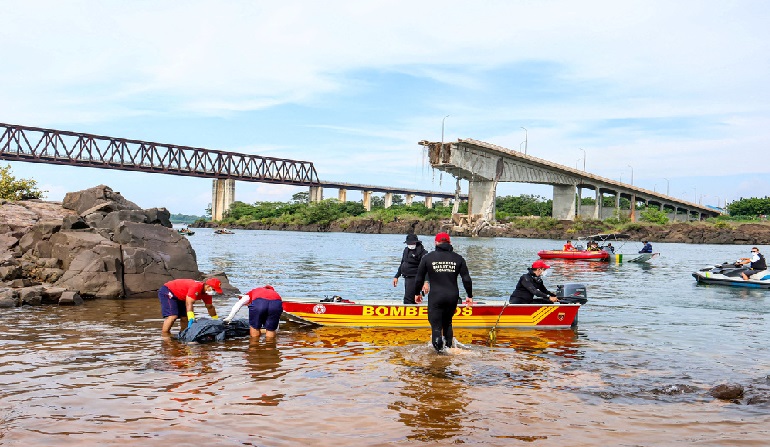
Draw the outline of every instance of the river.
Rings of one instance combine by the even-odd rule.
[[[25,307],[0,311],[0,445],[66,445],[381,446],[462,444],[480,446],[632,446],[695,445],[766,446],[770,437],[770,405],[721,402],[707,395],[710,387],[727,382],[740,383],[750,390],[767,389],[770,371],[768,308],[770,291],[696,285],[690,273],[698,268],[748,255],[749,246],[653,244],[661,256],[648,265],[554,261],[545,283],[551,287],[564,282],[586,283],[589,296],[576,330],[499,330],[495,347],[487,346],[488,330],[455,330],[460,347],[438,356],[429,345],[429,330],[311,328],[283,323],[275,342],[240,339],[205,345],[185,345],[160,335],[161,318],[157,299],[96,300],[79,307]],[[404,289],[391,284],[403,246],[403,235],[238,231],[233,235],[214,235],[210,229],[197,229],[191,239],[202,271],[225,270],[232,284],[243,291],[269,283],[285,297],[340,295],[354,300],[400,298]],[[563,241],[453,238],[455,250],[467,259],[477,299],[506,297],[539,249],[560,247]],[[226,315],[236,296],[217,296],[214,301],[220,315]],[[635,253],[642,245],[631,242],[622,251]],[[420,236],[427,248],[433,247],[430,236]]]

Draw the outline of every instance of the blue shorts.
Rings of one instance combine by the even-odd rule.
[[[258,330],[263,328],[270,331],[274,331],[278,328],[281,315],[283,311],[282,306],[282,301],[278,300],[269,300],[261,298],[256,298],[249,306],[249,326]]]
[[[186,302],[178,299],[172,294],[168,288],[164,285],[159,289],[158,296],[160,301],[162,314],[163,318],[166,318],[170,316],[174,316],[181,317],[186,316]]]

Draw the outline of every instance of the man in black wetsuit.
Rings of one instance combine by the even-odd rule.
[[[458,254],[453,252],[449,234],[445,233],[438,233],[435,238],[436,250],[422,257],[415,280],[414,290],[415,302],[419,304],[422,300],[420,293],[427,273],[430,280],[431,287],[428,304],[428,317],[432,332],[432,344],[437,351],[441,351],[445,347],[452,347],[453,340],[452,319],[457,308],[459,299],[458,276],[462,277],[462,283],[467,295],[466,304],[472,306],[472,281],[464,258]]]
[[[415,234],[409,233],[404,243],[408,245],[404,249],[399,267],[393,279],[393,287],[397,286],[399,276],[403,276],[405,289],[403,302],[406,304],[415,304],[413,291],[415,278],[422,257],[428,253]]]
[[[551,267],[541,260],[534,262],[528,272],[521,276],[509,300],[510,304],[554,303],[559,301],[556,295],[548,290],[545,286],[542,279],[543,273]]]

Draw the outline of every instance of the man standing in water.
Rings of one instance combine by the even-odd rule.
[[[194,320],[193,303],[199,299],[203,301],[210,316],[214,319],[218,318],[215,308],[212,302],[212,296],[222,292],[220,279],[211,278],[203,282],[187,279],[176,279],[163,284],[158,293],[164,322],[162,328],[162,334],[168,334],[178,317],[180,321],[180,328],[185,330]]]
[[[415,234],[411,233],[406,236],[405,244],[407,245],[402,254],[402,258],[398,269],[393,279],[393,287],[397,286],[399,276],[403,276],[405,290],[403,304],[415,304],[413,292],[415,277],[422,257],[428,253],[423,246],[421,242]]]
[[[458,254],[453,252],[449,234],[445,233],[438,233],[435,238],[436,250],[423,257],[418,268],[413,291],[416,303],[422,303],[421,291],[427,273],[430,279],[431,287],[428,304],[428,319],[431,326],[432,336],[431,340],[435,349],[440,352],[445,347],[452,348],[453,339],[452,320],[459,301],[459,290],[457,280],[458,276],[462,277],[462,282],[467,295],[466,304],[472,306],[472,281],[464,258]]]

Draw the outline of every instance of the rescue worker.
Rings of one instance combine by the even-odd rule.
[[[191,279],[176,279],[163,284],[158,293],[164,322],[162,328],[162,333],[168,334],[178,317],[180,321],[180,330],[189,327],[195,320],[193,308],[193,303],[198,300],[202,300],[210,316],[214,319],[218,318],[211,296],[222,292],[220,279],[211,278],[202,282]]]
[[[643,241],[644,246],[643,247],[638,253],[652,253],[653,251],[652,245],[648,242],[650,241]]]
[[[576,248],[572,245],[571,240],[567,240],[563,247],[563,251],[576,251]]]
[[[528,272],[521,276],[514,290],[510,296],[509,303],[511,304],[554,303],[558,302],[557,296],[546,288],[543,282],[542,277],[544,272],[551,267],[541,260],[534,262]]]
[[[243,295],[239,301],[233,306],[228,316],[223,320],[226,324],[230,323],[240,308],[244,305],[248,305],[249,309],[249,330],[251,338],[258,338],[261,333],[265,333],[267,341],[275,338],[276,333],[283,310],[281,297],[270,284],[263,287],[254,289]]]
[[[414,299],[417,304],[422,303],[421,291],[427,274],[430,278],[431,288],[428,303],[428,319],[432,330],[431,342],[438,353],[445,347],[451,348],[453,344],[453,338],[452,320],[460,299],[457,279],[460,275],[467,296],[465,304],[469,306],[473,304],[472,281],[464,258],[460,255],[453,252],[449,234],[445,233],[438,233],[435,237],[435,251],[429,253],[423,257],[418,268],[413,291]]]
[[[404,293],[403,304],[415,304],[413,292],[414,288],[415,277],[422,257],[429,252],[423,247],[422,243],[415,234],[410,233],[406,236],[405,245],[400,264],[392,282],[394,287],[397,287],[399,275],[404,277]],[[424,292],[428,292],[427,282]]]

